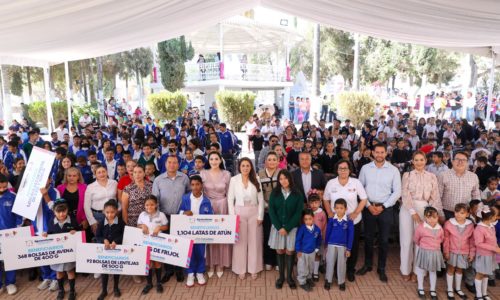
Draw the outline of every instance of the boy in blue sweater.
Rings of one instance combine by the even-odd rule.
[[[325,242],[328,244],[326,259],[327,268],[325,282],[324,286],[325,290],[329,290],[331,285],[333,276],[335,263],[337,263],[337,277],[340,291],[345,291],[345,285],[346,263],[351,251],[354,237],[354,225],[352,220],[348,219],[346,213],[347,207],[347,203],[344,199],[340,198],[335,201],[334,206],[335,213],[334,217],[328,219]]]
[[[311,291],[314,286],[312,278],[314,267],[315,258],[320,249],[322,237],[321,236],[321,230],[314,223],[314,214],[312,210],[308,209],[303,212],[303,223],[299,228],[296,235],[295,248],[297,253],[298,261],[297,267],[298,275],[297,277],[300,287],[306,291]]]
[[[10,229],[18,227],[22,222],[22,217],[18,216],[19,215],[13,213],[12,210],[16,195],[8,191],[8,179],[4,174],[0,174],[0,230]],[[0,267],[0,290],[4,289],[3,288],[3,273],[5,273],[5,284],[8,294],[11,295],[15,294],[17,292],[16,281],[16,271],[4,271],[3,263]]]

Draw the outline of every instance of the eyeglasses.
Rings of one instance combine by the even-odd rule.
[[[340,171],[349,171],[349,168],[347,167],[342,167],[337,169]]]
[[[453,160],[459,163],[464,163],[468,161],[467,159],[458,159],[456,158]]]

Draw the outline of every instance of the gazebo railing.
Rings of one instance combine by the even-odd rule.
[[[185,82],[201,81],[222,79],[229,80],[258,81],[272,81],[285,82],[290,80],[287,70],[285,66],[277,68],[272,65],[260,64],[253,64],[235,63],[231,62],[225,63],[212,62],[204,63],[191,63],[189,62],[185,64],[186,75],[185,78]]]

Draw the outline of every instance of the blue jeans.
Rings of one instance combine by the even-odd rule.
[[[393,207],[389,207],[384,209],[381,214],[376,216],[372,215],[366,207],[363,211],[363,218],[365,234],[365,266],[372,267],[373,265],[374,243],[376,233],[376,229],[378,226],[378,242],[379,240],[378,262],[377,269],[380,270],[385,271],[385,269],[388,251],[388,243],[389,237],[394,220]]]
[[[289,117],[290,121],[292,121],[293,123],[295,114],[295,109],[293,108],[289,108]]]
[[[466,117],[467,121],[472,122],[474,121],[474,108],[467,108],[466,111]]]
[[[16,272],[15,270],[11,271],[5,271],[3,262],[1,262],[0,271],[0,289],[3,285],[2,283],[3,273],[5,273],[5,286],[6,286],[17,283],[16,282]]]
[[[205,249],[206,245],[204,244],[194,244],[193,247],[191,259],[189,268],[187,269],[187,273],[189,274],[193,273],[202,274],[205,272]]]

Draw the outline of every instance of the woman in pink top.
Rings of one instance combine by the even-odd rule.
[[[474,231],[474,225],[472,221],[468,219],[469,213],[469,209],[468,204],[460,203],[455,205],[455,217],[450,219],[445,223],[444,230],[444,241],[443,248],[444,256],[448,264],[446,277],[447,281],[447,295],[448,299],[454,299],[454,292],[461,298],[465,300],[466,296],[461,290],[461,283],[463,270],[468,268],[473,260],[475,255],[475,247],[473,235]],[[453,288],[453,281],[455,278],[455,288]]]
[[[68,203],[69,210],[69,214],[76,218],[78,224],[85,230],[89,227],[89,224],[86,217],[84,209],[84,204],[85,194],[87,186],[84,182],[83,177],[79,169],[75,167],[69,167],[66,171],[62,183],[57,188],[62,198],[66,199]]]
[[[441,250],[441,245],[444,240],[444,232],[438,221],[438,211],[432,207],[427,207],[424,211],[425,222],[421,223],[415,230],[414,241],[418,248],[415,261],[415,267],[417,276],[418,286],[417,293],[419,298],[425,298],[425,294],[423,286],[424,282],[424,278],[427,271],[429,272],[430,288],[430,295],[433,300],[437,299],[436,287],[437,275],[437,271],[445,267],[443,256]]]
[[[275,144],[272,149],[278,156],[279,163],[278,164],[278,169],[287,169],[287,161],[286,156],[283,150],[283,146],[280,144]]]
[[[473,266],[476,272],[475,280],[476,294],[476,299],[488,300],[492,299],[487,295],[488,280],[488,276],[493,274],[497,267],[495,260],[495,254],[500,254],[500,248],[497,244],[494,224],[493,224],[496,219],[496,213],[490,210],[489,206],[485,206],[481,213],[482,221],[476,227],[474,234],[474,238],[476,249],[476,257]]]
[[[402,205],[399,216],[400,236],[400,251],[401,261],[400,270],[405,281],[411,280],[411,274],[414,268],[414,260],[415,246],[412,239],[416,227],[423,222],[423,215],[425,207],[432,206],[437,210],[440,216],[444,216],[442,209],[442,203],[439,195],[438,182],[435,175],[425,170],[427,160],[424,152],[420,151],[416,151],[413,155],[412,163],[414,168],[411,172],[407,172],[403,175],[402,182]]]
[[[227,196],[231,174],[227,171],[223,169],[222,156],[217,152],[213,152],[209,154],[208,158],[210,169],[201,171],[200,174],[203,180],[204,195],[205,195],[209,198],[215,214],[228,214],[228,205]],[[211,244],[207,246],[206,257],[206,262],[209,267],[209,271],[207,273],[210,279],[214,274],[214,268],[219,278],[223,276],[224,267],[230,267],[232,260],[232,245],[228,244]]]

